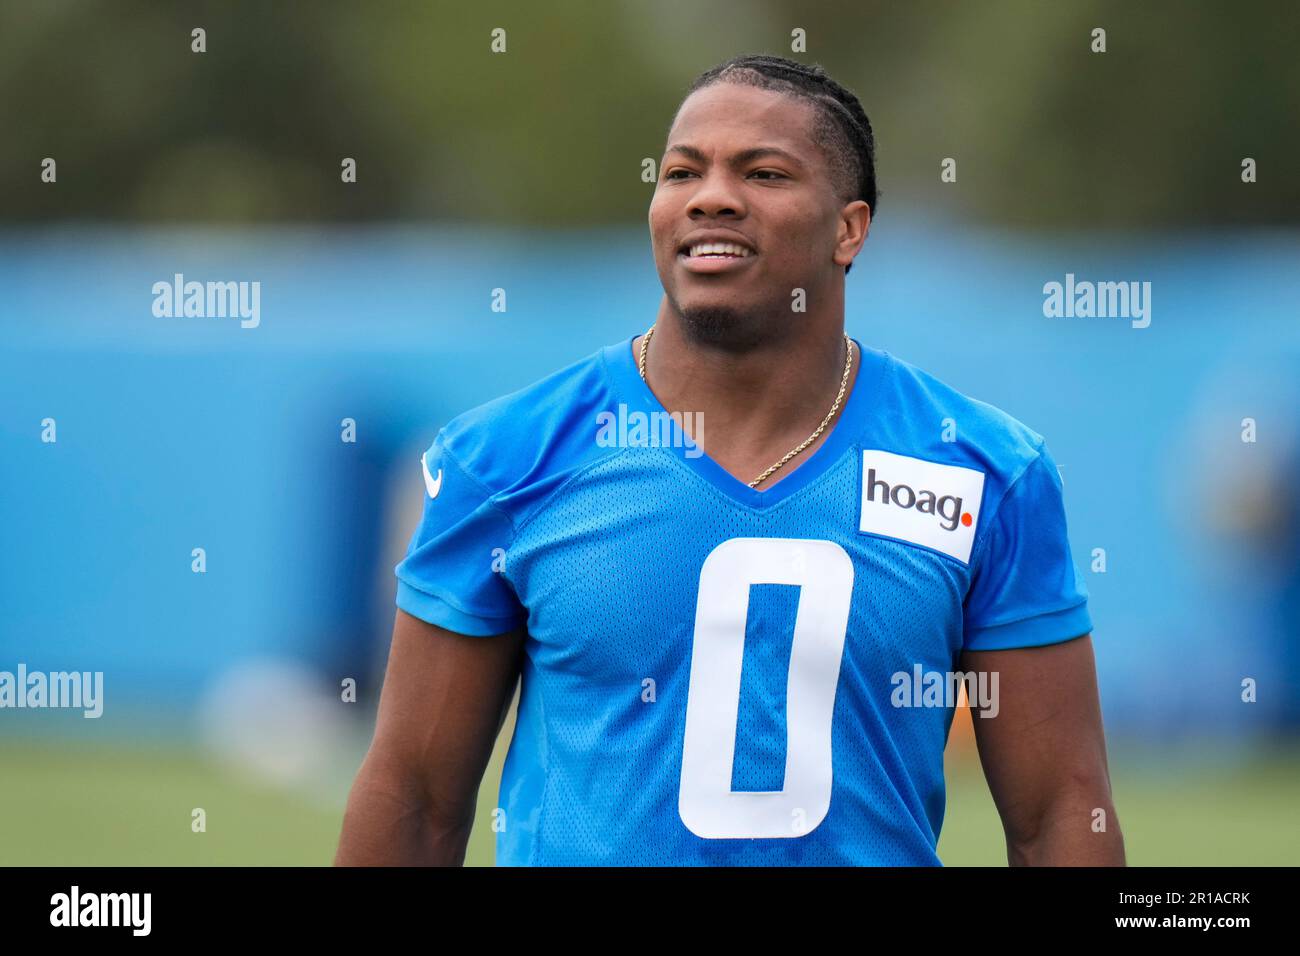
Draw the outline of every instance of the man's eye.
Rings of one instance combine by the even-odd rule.
[[[784,174],[773,170],[757,170],[749,174],[751,176],[761,176],[772,180],[789,178]],[[696,175],[692,171],[680,168],[676,168],[668,172],[664,176],[665,181],[687,177],[686,176]]]

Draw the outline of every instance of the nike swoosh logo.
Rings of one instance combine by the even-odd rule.
[[[430,498],[436,498],[440,491],[442,480],[442,469],[439,469],[436,478],[431,475],[429,471],[424,457],[422,455],[421,462],[426,488]]]

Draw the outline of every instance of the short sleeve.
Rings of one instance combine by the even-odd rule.
[[[526,621],[526,613],[504,575],[506,554],[513,540],[513,524],[508,514],[492,501],[491,492],[475,480],[445,447],[442,433],[414,466],[423,471],[423,516],[411,539],[404,559],[394,568],[398,581],[396,606],[415,617],[454,632],[474,636],[488,636],[508,632]]]
[[[1060,643],[1092,632],[1087,590],[1071,556],[1063,500],[1063,489],[1059,471],[1045,444],[1040,444],[1039,453],[1012,484],[997,507],[983,552],[965,601],[963,648],[967,650],[992,650]]]

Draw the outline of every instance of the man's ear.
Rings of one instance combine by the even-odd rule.
[[[836,263],[846,267],[846,274],[854,259],[858,254],[868,235],[871,221],[871,208],[864,200],[855,200],[844,207],[841,213],[841,220],[838,231],[837,243],[833,259]]]

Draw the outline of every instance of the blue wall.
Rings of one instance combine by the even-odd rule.
[[[306,661],[328,676],[373,669],[392,620],[391,562],[412,528],[399,523],[421,491],[415,456],[456,412],[528,383],[652,322],[661,292],[643,230],[571,234],[494,233],[447,225],[436,230],[178,232],[72,229],[0,235],[0,668],[104,670],[109,708],[180,717],[221,671],[241,659],[272,653]],[[1261,416],[1261,447],[1299,425],[1281,384],[1300,379],[1300,242],[1295,234],[1035,240],[920,223],[897,227],[877,225],[848,283],[848,331],[1007,411],[1045,435],[1063,470],[1072,546],[1092,595],[1103,697],[1111,733],[1164,734],[1191,727],[1251,731],[1237,697],[1241,675],[1276,682],[1285,665],[1268,609],[1296,569],[1261,576],[1252,557],[1206,532],[1201,481],[1220,462],[1255,451],[1237,438],[1242,416]],[[1045,319],[1043,282],[1077,277],[1152,282],[1152,323],[1140,331],[1121,319]],[[235,319],[156,318],[151,287],[179,271],[188,279],[261,281],[261,324],[244,330]],[[343,417],[358,420],[358,443],[338,440]],[[1107,549],[1107,573],[1089,573],[1093,547]],[[190,550],[207,550],[208,573],[192,574]],[[490,291],[507,289],[508,313],[490,311]],[[39,441],[45,417],[57,419],[57,444]]]

